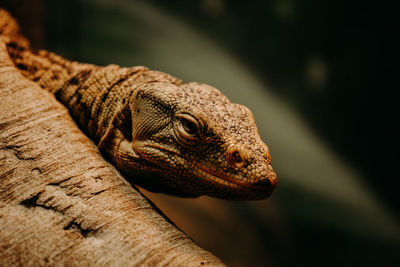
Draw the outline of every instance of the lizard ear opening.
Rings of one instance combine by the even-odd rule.
[[[124,103],[122,107],[117,111],[112,119],[111,125],[108,128],[105,133],[101,138],[97,146],[101,149],[105,148],[107,143],[115,141],[115,137],[123,135],[123,136],[128,142],[132,141],[132,124],[131,113],[130,108],[128,103]]]
[[[134,119],[131,124],[132,133],[131,135],[133,144],[137,141],[149,140],[153,136],[169,126],[172,119],[173,113],[172,107],[169,104],[167,98],[162,95],[156,95],[151,89],[153,88],[144,88],[140,89],[139,88],[137,93],[132,96],[132,103],[130,106],[131,115]]]
[[[132,116],[130,108],[128,103],[125,103],[122,107],[116,114],[112,122],[114,126],[120,130],[128,141],[132,141]]]

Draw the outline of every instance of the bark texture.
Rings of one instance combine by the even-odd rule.
[[[210,253],[200,248],[182,232],[174,226],[146,199],[121,176],[116,169],[102,158],[96,147],[77,127],[70,117],[65,107],[58,103],[52,95],[26,79],[15,69],[0,38],[0,244],[0,265],[96,265],[118,266],[141,265],[201,266],[210,265],[221,266],[222,262]]]

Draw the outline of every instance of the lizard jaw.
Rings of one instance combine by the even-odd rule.
[[[188,161],[182,156],[180,152],[168,147],[165,147],[157,143],[148,143],[144,146],[147,153],[140,152],[136,147],[135,151],[140,154],[142,159],[150,163],[154,172],[158,172],[166,176],[173,176],[170,174],[174,174],[174,166],[161,166],[160,162],[150,155],[158,155],[162,154],[167,158],[172,154],[179,159],[180,165],[185,167],[196,179],[200,179],[204,185],[204,193],[199,193],[221,198],[251,200],[265,199],[271,195],[276,185],[276,175],[274,172],[266,179],[262,180],[258,179],[254,179],[247,182],[243,177],[237,176],[235,177],[231,175],[220,172],[218,170],[214,171],[198,163]],[[156,158],[163,158],[160,156]]]
[[[240,176],[235,177],[228,174],[226,174],[222,172],[218,172],[218,168],[215,172],[211,169],[199,164],[195,164],[197,168],[201,170],[210,175],[228,183],[237,185],[238,186],[247,188],[251,190],[258,190],[262,191],[269,190],[271,194],[274,188],[275,188],[275,184],[270,182],[269,181],[269,179],[265,179],[269,182],[264,182],[264,183],[259,179],[251,179],[250,182],[246,182],[246,179]],[[272,180],[276,180],[276,174],[274,173],[270,176],[274,176],[270,179]]]
[[[235,195],[236,194],[241,196],[235,196],[234,199],[253,200],[264,199],[270,196],[275,188],[275,184],[265,184],[259,183],[255,180],[249,181],[251,182],[246,182],[244,178],[239,176],[234,177],[228,174],[212,170],[204,166],[199,164],[195,164],[196,170],[197,173],[201,174],[202,178],[205,180],[233,190]],[[219,197],[219,195],[215,195]]]

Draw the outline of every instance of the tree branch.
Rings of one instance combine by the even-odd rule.
[[[167,265],[178,266],[223,265],[219,259],[199,247],[182,232],[170,223],[157,209],[123,178],[113,166],[103,160],[96,147],[77,127],[70,117],[67,110],[51,95],[23,77],[14,67],[0,38],[0,214],[0,265],[41,265],[45,264],[80,265]]]

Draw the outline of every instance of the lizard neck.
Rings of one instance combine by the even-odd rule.
[[[8,52],[14,63],[24,76],[40,85],[42,88],[54,94],[58,100],[66,106],[83,131],[87,132],[94,140],[97,144],[110,125],[112,117],[119,106],[127,97],[128,90],[121,90],[120,84],[137,72],[146,71],[145,67],[124,68],[114,65],[101,67],[90,64],[85,64],[69,61],[55,54],[42,50],[34,51],[20,47],[14,43],[8,44]]]
[[[102,67],[89,64],[84,64],[67,60],[53,53],[42,50],[34,51],[11,42],[7,45],[9,54],[14,63],[24,76],[40,85],[41,87],[54,94],[59,101],[65,105],[78,124],[93,140],[97,145],[111,126],[112,120],[117,111],[129,98],[137,86],[148,83],[159,82],[172,83],[178,85],[183,83],[180,79],[161,72],[150,70],[144,66],[139,66],[128,68],[120,67],[116,65],[110,65]]]

